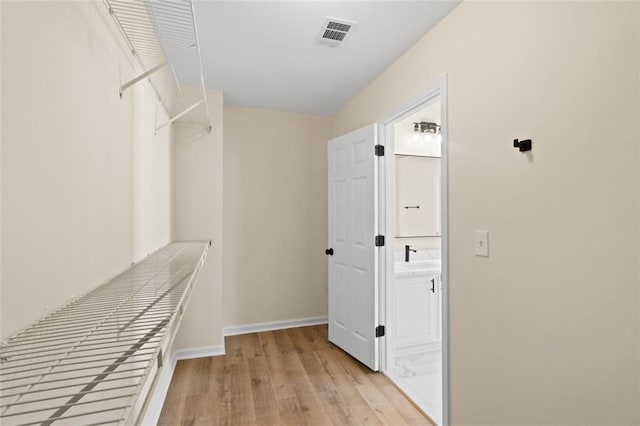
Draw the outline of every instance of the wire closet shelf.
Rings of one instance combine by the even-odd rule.
[[[163,358],[173,341],[185,307],[207,255],[210,241],[174,242],[144,259],[108,282],[69,303],[0,344],[0,423],[4,426],[29,425],[131,425],[139,423],[163,362]]]
[[[148,78],[156,92],[160,101],[169,115],[169,119],[156,124],[156,132],[173,123],[179,139],[196,139],[211,131],[211,128],[193,5],[192,0],[103,0],[109,13],[115,22],[142,71],[139,75],[120,85],[120,95],[140,80]]]

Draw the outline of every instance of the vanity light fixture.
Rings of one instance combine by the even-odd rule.
[[[413,138],[416,142],[422,139],[426,142],[431,142],[433,141],[440,142],[441,126],[433,122],[428,122],[423,121],[419,122],[413,122]]]

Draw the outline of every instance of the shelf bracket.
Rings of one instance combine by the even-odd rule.
[[[213,126],[207,126],[203,131],[198,133],[183,141],[181,141],[178,143],[188,144],[195,141],[208,134],[211,133],[212,127]]]
[[[159,101],[171,118],[169,122],[163,124],[166,118],[154,123],[155,132],[172,123],[189,111],[181,111],[199,98],[203,98],[202,104],[205,114],[189,114],[189,120],[183,119],[179,121],[193,125],[211,127],[211,120],[209,116],[196,24],[194,17],[194,0],[102,0],[133,56],[141,68],[137,68],[133,76],[142,73],[132,80],[125,83],[120,80],[119,89],[121,99],[124,91],[144,79],[148,79],[150,84],[156,93]],[[186,97],[181,84],[186,81],[200,89],[203,93],[194,97]]]
[[[184,110],[168,120],[168,121],[156,128],[156,133],[163,128],[168,125],[172,123],[205,102],[206,98],[204,98],[189,107]]]
[[[124,91],[135,84],[140,81],[166,66],[168,62],[164,62],[157,65],[130,81],[122,85],[119,92],[121,98]]]

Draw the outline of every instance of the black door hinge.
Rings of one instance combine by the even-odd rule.
[[[375,336],[376,338],[385,336],[385,327],[384,325],[380,325],[375,328]]]
[[[375,145],[375,156],[384,156],[384,154],[385,150],[383,145]]]
[[[375,238],[375,245],[376,247],[380,247],[385,245],[385,239],[384,235],[377,235]]]

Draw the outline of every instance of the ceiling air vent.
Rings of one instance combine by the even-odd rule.
[[[353,22],[329,17],[327,17],[324,25],[320,34],[319,44],[329,47],[337,47],[341,45],[347,35],[354,27],[357,23]]]

